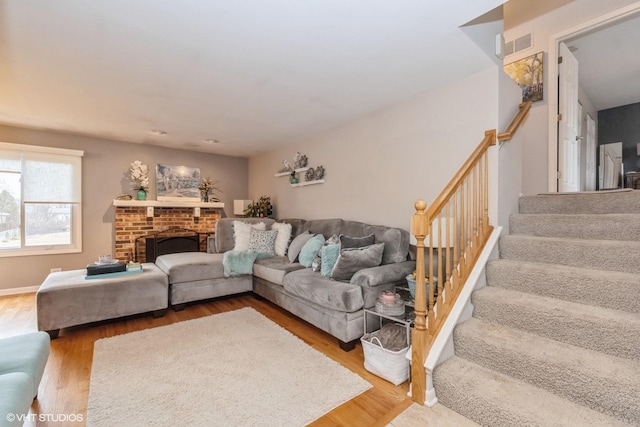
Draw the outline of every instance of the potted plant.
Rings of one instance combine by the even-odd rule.
[[[273,213],[273,207],[271,204],[271,198],[267,196],[263,196],[255,203],[250,204],[244,212],[245,216],[252,217],[271,217]]]
[[[137,160],[130,164],[130,176],[134,183],[134,187],[137,191],[137,196],[138,200],[146,200],[148,190],[149,186],[148,167],[140,161]]]
[[[219,181],[214,181],[208,177],[206,179],[202,179],[200,183],[199,188],[201,195],[202,201],[207,202],[211,201],[212,202],[218,202],[221,200],[216,197],[210,197],[209,194],[212,190],[221,191],[220,189],[215,186]]]

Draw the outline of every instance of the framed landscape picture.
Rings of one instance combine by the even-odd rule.
[[[543,52],[538,53],[511,63],[504,66],[504,71],[519,85],[522,90],[522,102],[530,101],[535,102],[543,100]]]
[[[156,179],[157,199],[160,201],[201,201],[199,188],[200,182],[200,169],[183,166],[179,166],[156,164]]]

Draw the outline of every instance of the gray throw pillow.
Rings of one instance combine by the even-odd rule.
[[[339,237],[341,249],[355,248],[359,248],[369,246],[375,243],[375,236],[372,234],[362,237],[352,237],[341,234]]]
[[[312,238],[313,234],[309,233],[309,231],[304,231],[306,232],[302,233],[295,237],[289,246],[287,254],[289,259],[291,263],[295,262],[302,248],[308,240]]]
[[[331,277],[337,280],[350,280],[353,275],[360,270],[366,268],[375,267],[381,265],[384,248],[384,243],[378,243],[366,247],[358,248],[341,249],[340,254],[333,269]]]

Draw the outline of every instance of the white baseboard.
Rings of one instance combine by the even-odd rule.
[[[9,296],[23,294],[31,293],[35,293],[39,288],[39,286],[31,286],[29,287],[12,288],[8,289],[0,289],[0,296]]]

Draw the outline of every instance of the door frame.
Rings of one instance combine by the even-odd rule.
[[[548,70],[547,78],[548,110],[548,192],[558,192],[558,134],[557,130],[558,94],[558,65],[557,61],[559,46],[560,42],[564,42],[595,29],[609,25],[621,19],[634,15],[640,11],[640,1],[601,16],[585,22],[567,30],[551,35],[549,39]]]

